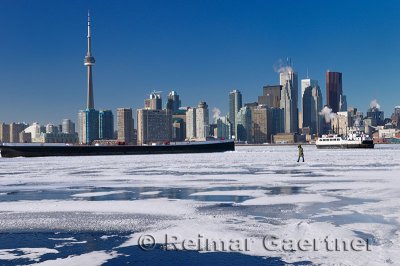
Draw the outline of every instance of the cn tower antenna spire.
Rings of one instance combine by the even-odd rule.
[[[87,92],[87,109],[94,109],[94,99],[93,90],[92,71],[92,67],[95,63],[95,60],[91,52],[91,30],[90,17],[90,13],[88,9],[88,33],[87,38],[88,44],[87,42],[88,48],[87,54],[85,57],[84,61],[84,65],[87,66],[88,83]]]

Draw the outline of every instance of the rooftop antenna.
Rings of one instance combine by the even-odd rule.
[[[309,71],[307,66],[307,79],[309,79]]]

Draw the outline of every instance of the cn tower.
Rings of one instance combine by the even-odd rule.
[[[94,109],[94,99],[93,90],[92,71],[92,67],[95,63],[95,60],[91,53],[91,35],[90,18],[90,14],[88,11],[88,33],[87,37],[88,45],[88,50],[84,60],[84,65],[87,66],[87,75],[88,80],[87,93],[87,109],[91,110]]]

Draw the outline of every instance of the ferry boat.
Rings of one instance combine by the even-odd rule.
[[[85,156],[108,155],[129,155],[152,154],[166,154],[189,153],[206,153],[232,151],[235,151],[235,143],[231,140],[219,140],[217,141],[182,142],[181,142],[158,145],[145,145],[141,146],[129,145],[82,145],[60,144],[0,144],[0,151],[1,157],[36,157],[59,156]]]
[[[344,137],[337,135],[332,134],[328,135],[324,135],[316,140],[316,147],[319,149],[336,149],[334,148],[342,149],[365,148],[374,148],[373,140],[368,137],[370,136],[360,133],[354,133],[348,135]]]

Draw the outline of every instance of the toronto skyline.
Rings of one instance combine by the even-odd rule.
[[[196,1],[192,3],[155,1],[144,3],[133,1],[121,1],[114,3],[89,1],[69,2],[1,1],[0,6],[0,33],[4,40],[0,44],[0,86],[3,101],[0,107],[1,120],[48,123],[58,121],[63,118],[77,119],[76,111],[86,106],[87,94],[87,73],[82,67],[82,58],[86,53],[86,13],[89,8],[94,22],[92,26],[94,44],[92,51],[98,61],[94,75],[95,99],[96,109],[115,109],[122,106],[135,109],[143,107],[143,100],[154,90],[162,91],[164,100],[169,91],[176,90],[181,96],[183,106],[194,106],[202,99],[212,108],[218,107],[225,115],[228,111],[228,92],[238,88],[243,94],[243,102],[254,102],[265,84],[274,85],[279,83],[279,74],[274,70],[279,62],[291,58],[299,79],[309,77],[319,81],[325,102],[325,72],[329,70],[343,73],[343,90],[347,97],[348,105],[366,111],[371,101],[376,98],[388,116],[398,103],[399,92],[395,79],[397,72],[397,60],[400,56],[400,28],[400,4],[395,1],[388,1],[377,6],[359,1],[350,2],[339,1],[329,6],[318,1],[294,2],[284,9],[279,1],[268,2],[256,1],[250,3],[237,1]]]

